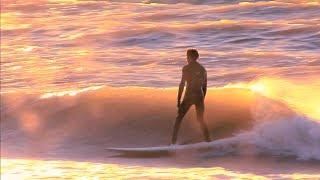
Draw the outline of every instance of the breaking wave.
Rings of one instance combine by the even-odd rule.
[[[46,94],[45,96],[18,94],[2,94],[1,108],[1,151],[3,156],[26,156],[43,154],[46,158],[50,155],[67,156],[85,155],[100,156],[106,153],[105,149],[109,147],[140,147],[169,145],[171,132],[176,113],[175,103],[176,89],[125,87],[119,88],[106,87],[78,93]],[[232,87],[218,88],[211,88],[206,99],[206,119],[213,139],[212,146],[217,147],[219,151],[211,151],[212,155],[229,153],[244,154],[264,154],[284,156],[292,156],[306,160],[311,159],[320,160],[320,125],[317,120],[299,112],[295,109],[283,102],[268,98],[253,90],[261,88],[252,86],[256,88],[249,89]],[[187,115],[182,125],[178,140],[179,144],[185,144],[201,142],[202,138],[199,125],[194,119],[195,115],[193,108]]]
[[[210,145],[220,151],[215,150],[212,155],[233,153],[245,155],[262,154],[266,154],[278,156],[293,156],[301,160],[320,160],[320,124],[315,120],[294,112],[282,109],[283,111],[279,110],[279,106],[276,102],[270,103],[267,99],[259,102],[263,104],[263,110],[255,111],[259,118],[255,120],[253,128],[248,131],[241,132],[233,137],[216,141]]]

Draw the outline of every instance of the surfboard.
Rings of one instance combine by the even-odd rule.
[[[194,150],[207,148],[210,147],[210,143],[206,142],[203,142],[199,143],[190,144],[180,145],[175,145],[165,146],[149,147],[131,148],[107,148],[107,150],[122,153],[165,153],[174,152],[180,150],[187,150],[194,149]]]

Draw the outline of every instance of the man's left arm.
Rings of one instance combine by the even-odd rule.
[[[205,69],[204,74],[204,80],[202,88],[204,97],[206,96],[207,88],[207,73]]]

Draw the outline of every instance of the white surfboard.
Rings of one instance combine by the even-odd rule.
[[[133,148],[107,148],[107,150],[123,153],[153,153],[170,152],[174,152],[180,150],[188,150],[195,149],[193,150],[208,148],[210,147],[210,143],[206,142],[202,142],[200,143],[191,144],[185,145],[175,145],[165,146],[151,147]]]
[[[191,144],[179,145],[162,146],[154,147],[129,148],[107,148],[107,150],[115,152],[119,154],[121,154],[117,156],[128,157],[150,157],[169,156],[175,154],[175,152],[188,152],[186,153],[193,152],[201,152],[210,153],[210,155],[216,156],[220,156],[225,154],[230,153],[236,152],[237,148],[237,145],[239,141],[239,138],[235,137],[232,138],[222,139],[209,142],[203,142]]]

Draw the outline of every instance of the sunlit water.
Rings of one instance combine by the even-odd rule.
[[[320,5],[318,0],[300,0],[252,1],[244,2],[236,0],[228,1],[181,0],[123,1],[47,0],[34,0],[30,1],[14,0],[2,0],[1,13],[1,78],[2,92],[22,90],[33,91],[55,91],[65,89],[74,89],[100,85],[165,87],[170,86],[176,86],[181,72],[181,67],[185,62],[185,52],[187,48],[197,48],[201,56],[200,60],[208,70],[209,81],[210,85],[222,85],[232,82],[252,80],[258,76],[273,76],[291,78],[309,78],[320,74],[320,33]]]
[[[6,101],[1,100],[1,179],[38,179],[42,178],[103,179],[107,178],[130,179],[214,179],[320,179],[320,174],[315,170],[319,165],[320,153],[319,149],[320,91],[320,0],[293,0],[257,1],[221,0],[217,1],[201,0],[158,0],[140,1],[136,0],[106,1],[64,0],[1,0],[1,93]],[[291,161],[280,167],[289,171],[274,171],[270,162],[257,162],[250,165],[251,171],[240,170],[241,164],[234,168],[229,168],[221,164],[182,168],[159,158],[150,164],[136,163],[135,165],[111,163],[106,158],[100,164],[92,161],[106,156],[105,148],[118,143],[114,136],[120,137],[114,128],[117,124],[107,124],[111,115],[117,121],[126,120],[125,125],[133,131],[132,127],[143,114],[145,118],[153,120],[156,114],[168,121],[174,119],[175,91],[157,89],[177,86],[181,74],[181,68],[185,63],[185,54],[187,48],[198,48],[200,55],[200,61],[207,68],[209,85],[230,88],[244,88],[281,102],[299,114],[293,120],[266,124],[235,139],[241,144],[247,143],[265,147],[273,153],[276,147],[285,152],[289,149],[293,156],[307,161],[308,166],[300,165],[292,167]],[[148,140],[153,143],[156,136],[160,142],[164,142],[169,132],[159,133],[155,127]],[[269,122],[270,114],[276,116],[281,113],[262,102],[262,109],[266,109],[267,114],[262,114]],[[136,86],[157,88],[144,90],[138,88],[102,90],[104,86]],[[147,125],[144,124],[131,133],[132,140],[123,141],[124,144],[137,144],[135,136],[146,129],[138,129]],[[16,96],[9,93],[35,93],[37,98],[22,95]],[[261,163],[272,169],[261,172],[261,167],[254,168]],[[117,107],[125,108],[130,117],[121,114]],[[157,120],[148,126],[166,127]],[[114,94],[124,100],[111,102]],[[68,161],[69,157],[80,157],[78,161]],[[245,96],[237,100],[244,105]],[[53,160],[45,160],[47,155],[52,155]],[[158,163],[165,163],[162,167],[152,166]],[[28,156],[35,156],[41,160],[33,160]],[[94,94],[80,95],[94,90]],[[193,166],[203,160],[196,159]],[[144,97],[145,102],[135,98]],[[103,104],[98,97],[105,98]],[[91,127],[97,132],[87,131]],[[150,161],[142,158],[141,162]],[[16,155],[22,159],[14,159]],[[105,110],[106,104],[110,111]]]
[[[221,167],[203,168],[174,168],[158,167],[136,166],[130,166],[111,164],[67,161],[49,161],[31,160],[11,159],[13,160],[2,159],[1,179],[36,179],[40,178],[45,179],[120,179],[183,179],[197,180],[218,179],[255,179],[259,180],[278,179],[319,179],[320,174],[291,173],[261,175],[253,173],[244,173],[242,172],[229,170]]]

